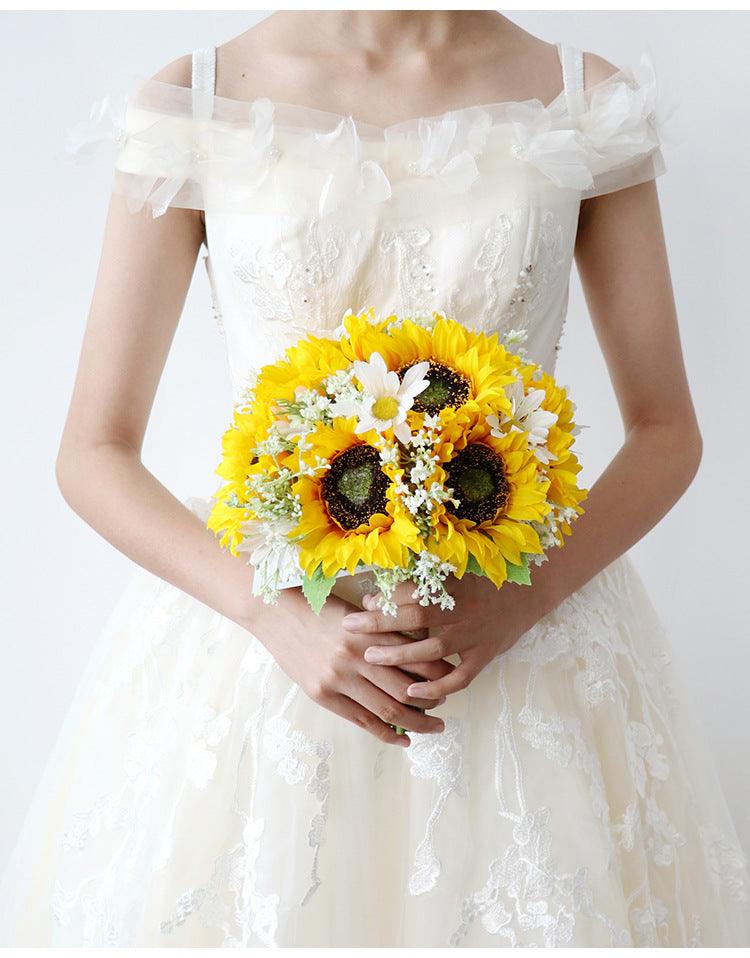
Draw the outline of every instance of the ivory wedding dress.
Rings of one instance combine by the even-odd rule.
[[[717,780],[681,694],[662,630],[630,560],[623,556],[562,603],[435,712],[446,720],[443,734],[412,734],[409,749],[387,746],[306,698],[255,637],[179,590],[141,571],[113,614],[82,682],[9,868],[0,900],[7,943],[49,945],[332,946],[727,945],[744,943],[748,883],[744,862]],[[106,105],[93,117],[102,123],[77,144],[84,149],[107,134],[117,143],[115,188],[159,216],[173,206],[205,209],[209,277],[237,396],[254,370],[305,333],[334,330],[347,308],[420,313],[437,309],[480,330],[528,329],[530,357],[552,372],[564,322],[580,200],[643,182],[665,171],[655,104],[656,84],[649,58],[586,88],[581,51],[559,44],[564,87],[554,101],[496,102],[378,128],[351,118],[259,98],[251,103],[214,96],[214,49],[195,53],[192,90],[149,79],[138,86],[120,118]],[[205,517],[210,503],[193,499],[190,507]]]

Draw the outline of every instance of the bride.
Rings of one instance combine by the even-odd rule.
[[[683,365],[655,181],[664,170],[650,61],[622,68],[569,45],[544,43],[496,12],[284,12],[225,44],[178,59],[132,93],[124,120],[114,122],[115,178],[97,282],[56,471],[63,496],[81,517],[142,568],[116,608],[84,676],[1,889],[3,939],[14,945],[449,946],[737,945],[744,943],[748,875],[721,792],[681,693],[660,624],[626,553],[681,497],[700,465],[701,441]],[[154,396],[201,246],[237,397],[257,369],[306,332],[330,333],[348,308],[412,314],[439,310],[480,331],[527,330],[529,357],[552,372],[564,323],[571,266],[575,260],[622,415],[624,443],[592,489],[574,536],[535,572],[533,588],[495,588],[474,575],[452,583],[455,611],[420,607],[403,588],[396,620],[383,617],[373,596],[332,598],[318,617],[295,588],[270,607],[253,597],[251,567],[221,549],[205,525],[210,502],[177,500],[143,465],[140,453]]]

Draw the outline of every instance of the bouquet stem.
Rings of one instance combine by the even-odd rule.
[[[391,725],[397,735],[401,735],[406,734],[406,730],[399,726]],[[417,708],[417,710],[423,713],[426,711],[422,708]]]

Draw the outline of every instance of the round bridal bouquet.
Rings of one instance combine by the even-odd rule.
[[[498,588],[507,582],[530,584],[530,566],[543,562],[546,550],[563,543],[587,493],[577,483],[580,466],[572,448],[577,431],[573,419],[574,407],[563,388],[525,356],[523,332],[511,332],[502,339],[471,331],[443,315],[379,318],[373,311],[346,314],[335,338],[308,336],[287,350],[278,362],[263,367],[235,410],[232,424],[223,437],[223,459],[217,473],[225,480],[214,501],[208,525],[234,554],[245,553],[254,569],[253,591],[272,603],[283,588],[300,585],[312,608],[319,612],[339,576],[368,570],[374,576],[384,610],[395,614],[393,594],[398,582],[412,581],[420,604],[454,605],[445,581],[470,573],[488,577]]]

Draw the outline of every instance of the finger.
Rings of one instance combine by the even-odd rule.
[[[410,631],[442,625],[454,624],[460,620],[455,611],[444,611],[435,606],[423,606],[413,603],[408,605],[400,606],[395,616],[386,614],[383,610],[354,612],[345,615],[342,624],[347,631],[366,634],[387,632]]]
[[[421,712],[411,706],[403,704],[381,690],[362,675],[348,694],[384,722],[409,730],[422,733],[438,733],[444,731],[444,724],[441,719]]]
[[[428,680],[435,680],[449,674],[455,669],[455,665],[442,659],[432,662],[410,663],[407,669],[402,670],[408,675],[413,676],[412,681],[423,679]]]
[[[378,645],[369,646],[365,649],[364,656],[365,660],[373,664],[388,665],[409,665],[413,663],[424,663],[438,661],[449,655],[461,650],[461,635],[447,632],[441,635],[431,636],[423,640],[398,644]]]
[[[377,641],[378,645],[400,645],[414,641],[414,640],[400,632],[384,632],[377,634]],[[360,649],[362,653],[373,640],[369,635],[353,632],[346,632],[345,635],[348,640],[347,644],[352,648]]]
[[[433,681],[413,683],[407,690],[408,696],[415,696],[415,701],[427,696],[431,697],[448,695],[466,688],[477,674],[476,668],[463,661],[450,675]]]
[[[432,698],[428,697],[421,698],[408,695],[407,688],[414,683],[415,678],[402,670],[377,666],[365,666],[361,673],[380,689],[403,704],[428,710],[436,708],[445,702],[445,697]],[[417,677],[416,681],[422,681],[421,677]]]
[[[410,740],[406,734],[399,734],[379,717],[359,703],[344,695],[336,694],[320,702],[328,710],[337,714],[387,744],[397,745],[405,747],[409,746]]]

